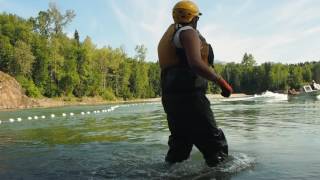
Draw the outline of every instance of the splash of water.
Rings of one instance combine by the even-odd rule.
[[[228,159],[223,163],[216,167],[210,168],[203,164],[201,165],[190,161],[188,162],[175,165],[173,169],[175,170],[168,173],[168,177],[176,177],[186,179],[204,179],[223,176],[221,177],[227,177],[242,171],[246,169],[251,168],[253,167],[255,163],[255,159],[254,158],[242,153],[235,153],[231,155],[230,155]]]
[[[285,94],[276,93],[269,91],[267,91],[265,92],[260,95],[256,95],[253,97],[258,98],[263,98],[265,101],[270,102],[282,101],[286,101],[288,100],[288,96]]]
[[[236,98],[224,99],[220,100],[224,102],[228,101],[232,102],[239,101],[261,101],[270,102],[287,101],[288,99],[287,94],[276,93],[269,91],[267,91],[261,94],[255,94],[254,96],[244,97]]]

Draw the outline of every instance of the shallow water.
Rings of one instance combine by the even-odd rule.
[[[233,99],[227,99],[219,101],[212,99],[212,108],[219,126],[224,130],[228,140],[231,155],[227,162],[216,168],[210,168],[206,167],[199,151],[194,147],[191,157],[188,161],[171,166],[166,165],[163,160],[167,150],[167,138],[169,134],[164,112],[160,103],[139,104],[124,104],[116,106],[83,106],[25,110],[10,112],[0,112],[0,175],[1,179],[242,179],[246,180],[263,179],[319,179],[320,175],[320,141],[319,137],[320,133],[320,100],[314,100],[289,102],[281,95],[271,93],[253,97]],[[56,115],[53,119],[50,114]],[[73,117],[69,113],[74,113]],[[28,117],[33,119],[28,121]]]

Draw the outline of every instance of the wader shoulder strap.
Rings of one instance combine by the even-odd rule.
[[[182,48],[182,45],[180,41],[180,33],[185,30],[192,29],[194,29],[190,26],[186,26],[179,28],[174,35],[173,40],[174,45],[178,48]]]

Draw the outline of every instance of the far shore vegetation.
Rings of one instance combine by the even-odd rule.
[[[108,46],[99,49],[88,36],[80,42],[80,34],[76,29],[72,38],[67,36],[63,29],[77,16],[72,9],[62,13],[53,2],[48,9],[39,12],[37,16],[26,19],[13,14],[9,14],[4,12],[0,14],[0,70],[13,76],[19,81],[28,96],[37,98],[46,97],[74,97],[78,98],[102,96],[105,100],[154,98],[161,96],[160,83],[160,70],[157,62],[151,62],[146,60],[147,49],[142,45],[137,45],[135,49],[137,54],[133,57],[129,57],[122,47],[116,48]],[[315,61],[296,64],[286,64],[267,62],[258,66],[252,54],[245,53],[241,63],[214,64],[214,68],[220,74],[233,86],[235,93],[242,93],[251,94],[263,92],[267,90],[276,91],[292,88],[298,89],[304,84],[309,83],[313,80],[320,82],[320,61]],[[210,82],[208,93],[219,93],[219,88]]]

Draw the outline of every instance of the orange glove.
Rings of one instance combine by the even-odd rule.
[[[222,77],[218,79],[217,82],[219,86],[220,86],[222,91],[221,95],[225,97],[230,97],[231,93],[232,95],[233,90],[231,86],[230,86]]]

